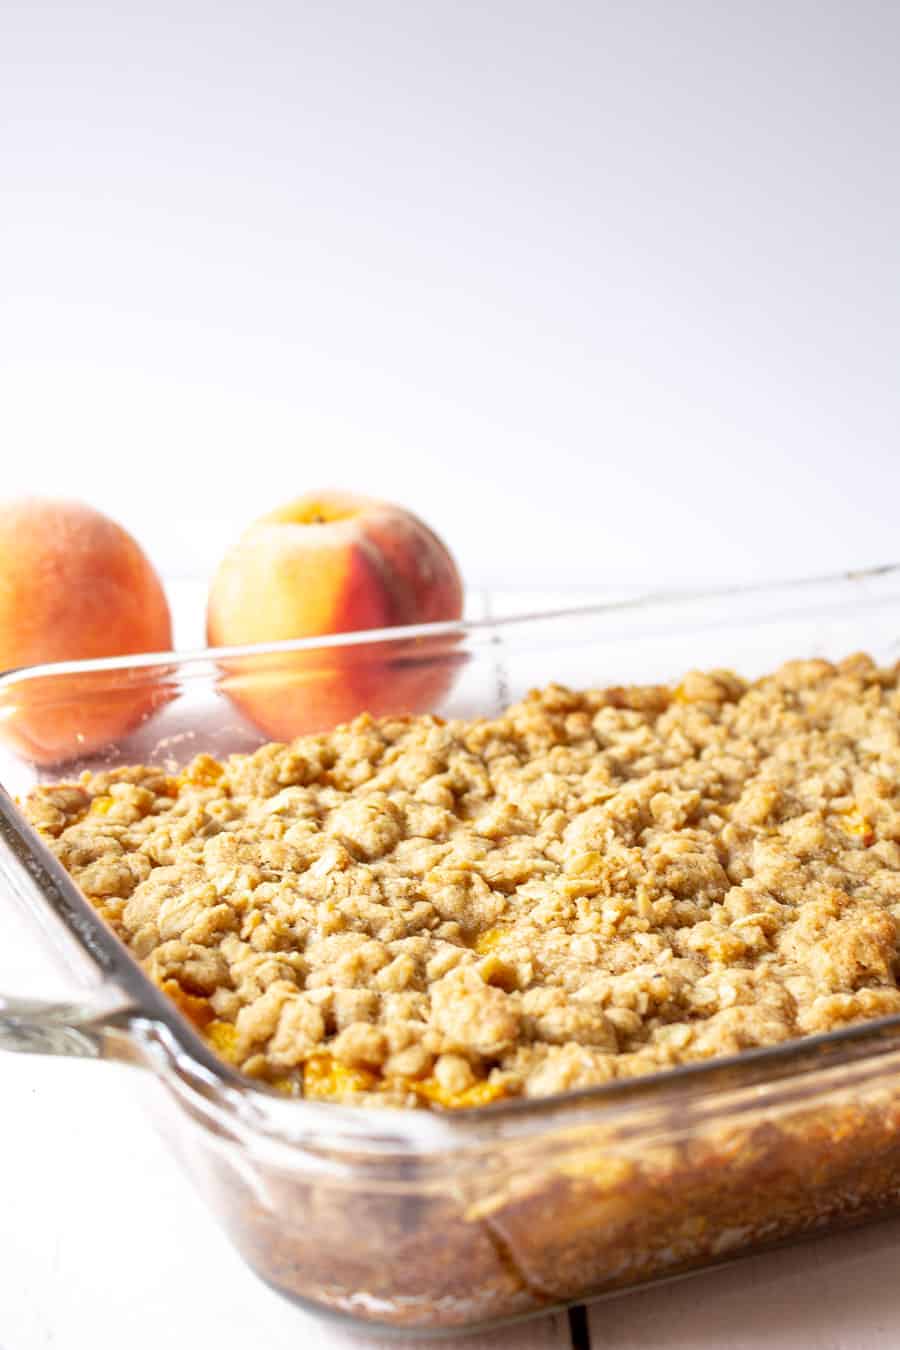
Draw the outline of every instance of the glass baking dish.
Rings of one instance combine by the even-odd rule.
[[[563,613],[381,632],[188,655],[165,654],[14,671],[0,678],[0,721],[20,746],[0,758],[0,870],[6,895],[25,904],[68,971],[75,991],[68,1000],[0,999],[0,1048],[126,1061],[152,1074],[154,1112],[166,1138],[252,1268],[275,1289],[304,1306],[373,1328],[439,1335],[481,1328],[708,1267],[760,1248],[868,1220],[900,1208],[900,1017],[553,1098],[509,1101],[466,1111],[370,1109],[285,1098],[222,1064],[103,924],[14,804],[34,783],[71,778],[82,769],[133,762],[162,764],[170,773],[202,750],[219,757],[266,740],[241,713],[234,696],[262,688],[335,712],[351,688],[386,712],[413,705],[448,716],[494,713],[532,687],[554,681],[580,686],[673,680],[690,668],[730,667],[752,677],[793,656],[842,657],[862,647],[885,665],[900,656],[900,566],[846,576],[693,595],[649,597]],[[70,724],[74,707],[94,729],[110,709],[136,709],[130,734],[64,765],[39,766],[20,727]]]

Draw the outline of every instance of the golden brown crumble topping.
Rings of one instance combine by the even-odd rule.
[[[33,792],[27,813],[99,912],[225,1059],[285,1090],[320,1098],[400,1104],[481,1105],[502,1096],[551,1094],[900,1012],[896,975],[900,906],[900,677],[859,654],[842,662],[795,661],[750,686],[729,672],[691,673],[678,685],[575,692],[551,685],[491,720],[443,722],[435,717],[361,718],[335,731],[216,762],[201,754],[178,779],[150,767],[118,768]]]

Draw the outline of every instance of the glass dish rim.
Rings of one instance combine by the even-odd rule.
[[[641,612],[656,608],[671,610],[682,604],[718,601],[808,589],[900,575],[900,561],[838,572],[713,587],[640,591],[634,596],[586,604],[474,619],[464,619],[376,629],[367,629],[312,637],[241,645],[146,652],[118,656],[34,664],[0,670],[0,690],[27,680],[50,679],[60,676],[147,669],[173,665],[181,667],[215,663],[243,658],[258,659],[264,656],[388,643],[393,644],[444,636],[488,636],[494,630],[521,627],[538,622],[583,619]]]
[[[142,1026],[144,1038],[162,1043],[167,1054],[202,1093],[288,1143],[328,1134],[336,1144],[369,1141],[390,1151],[434,1152],[525,1133],[538,1124],[587,1123],[586,1108],[595,1107],[590,1119],[618,1120],[635,1108],[668,1105],[685,1098],[711,1098],[724,1089],[767,1088],[808,1073],[823,1051],[828,1068],[887,1053],[900,1047],[900,1014],[720,1057],[542,1097],[518,1097],[466,1109],[355,1106],[287,1098],[273,1088],[241,1074],[216,1056],[166,995],[154,985],[124,945],[103,922],[0,783],[0,847],[24,868],[44,906],[64,926],[68,937],[99,971],[101,987],[117,986],[129,1002],[120,1011],[126,1022]],[[644,592],[624,599],[504,616],[356,632],[278,642],[177,652],[173,651],[19,667],[0,673],[0,691],[32,680],[169,667],[197,674],[221,661],[378,643],[398,644],[424,638],[473,636],[490,645],[496,632],[536,623],[586,620],[699,602],[727,600],[900,576],[900,562],[824,575],[678,591]],[[761,613],[760,623],[780,616]]]

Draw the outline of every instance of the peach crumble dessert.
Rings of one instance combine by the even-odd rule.
[[[26,812],[98,912],[227,1062],[290,1093],[345,1102],[471,1107],[518,1095],[544,1096],[778,1042],[900,1012],[896,975],[900,913],[900,674],[858,654],[842,662],[796,661],[751,684],[726,671],[688,674],[679,685],[574,691],[552,685],[490,719],[445,721],[433,716],[370,718],[219,762],[201,754],[178,777],[148,766],[115,768],[33,791]]]

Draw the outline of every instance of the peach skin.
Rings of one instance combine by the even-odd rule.
[[[402,508],[368,498],[328,491],[300,498],[254,522],[222,562],[211,586],[207,615],[207,638],[214,647],[251,644],[458,619],[462,614],[463,590],[458,570],[446,546],[422,521]],[[280,740],[331,727],[364,711],[380,714],[424,711],[440,697],[452,677],[454,660],[430,661],[421,643],[374,644],[269,657],[252,669],[231,664],[223,688],[267,735]]]
[[[69,501],[26,499],[0,505],[0,670],[48,663],[168,650],[172,644],[170,615],[159,577],[134,539],[114,521],[85,505]],[[93,698],[88,675],[51,675],[32,686],[9,684],[0,697],[0,737],[17,752],[42,765],[89,754],[126,733],[152,712],[162,696],[150,687],[128,688]]]

